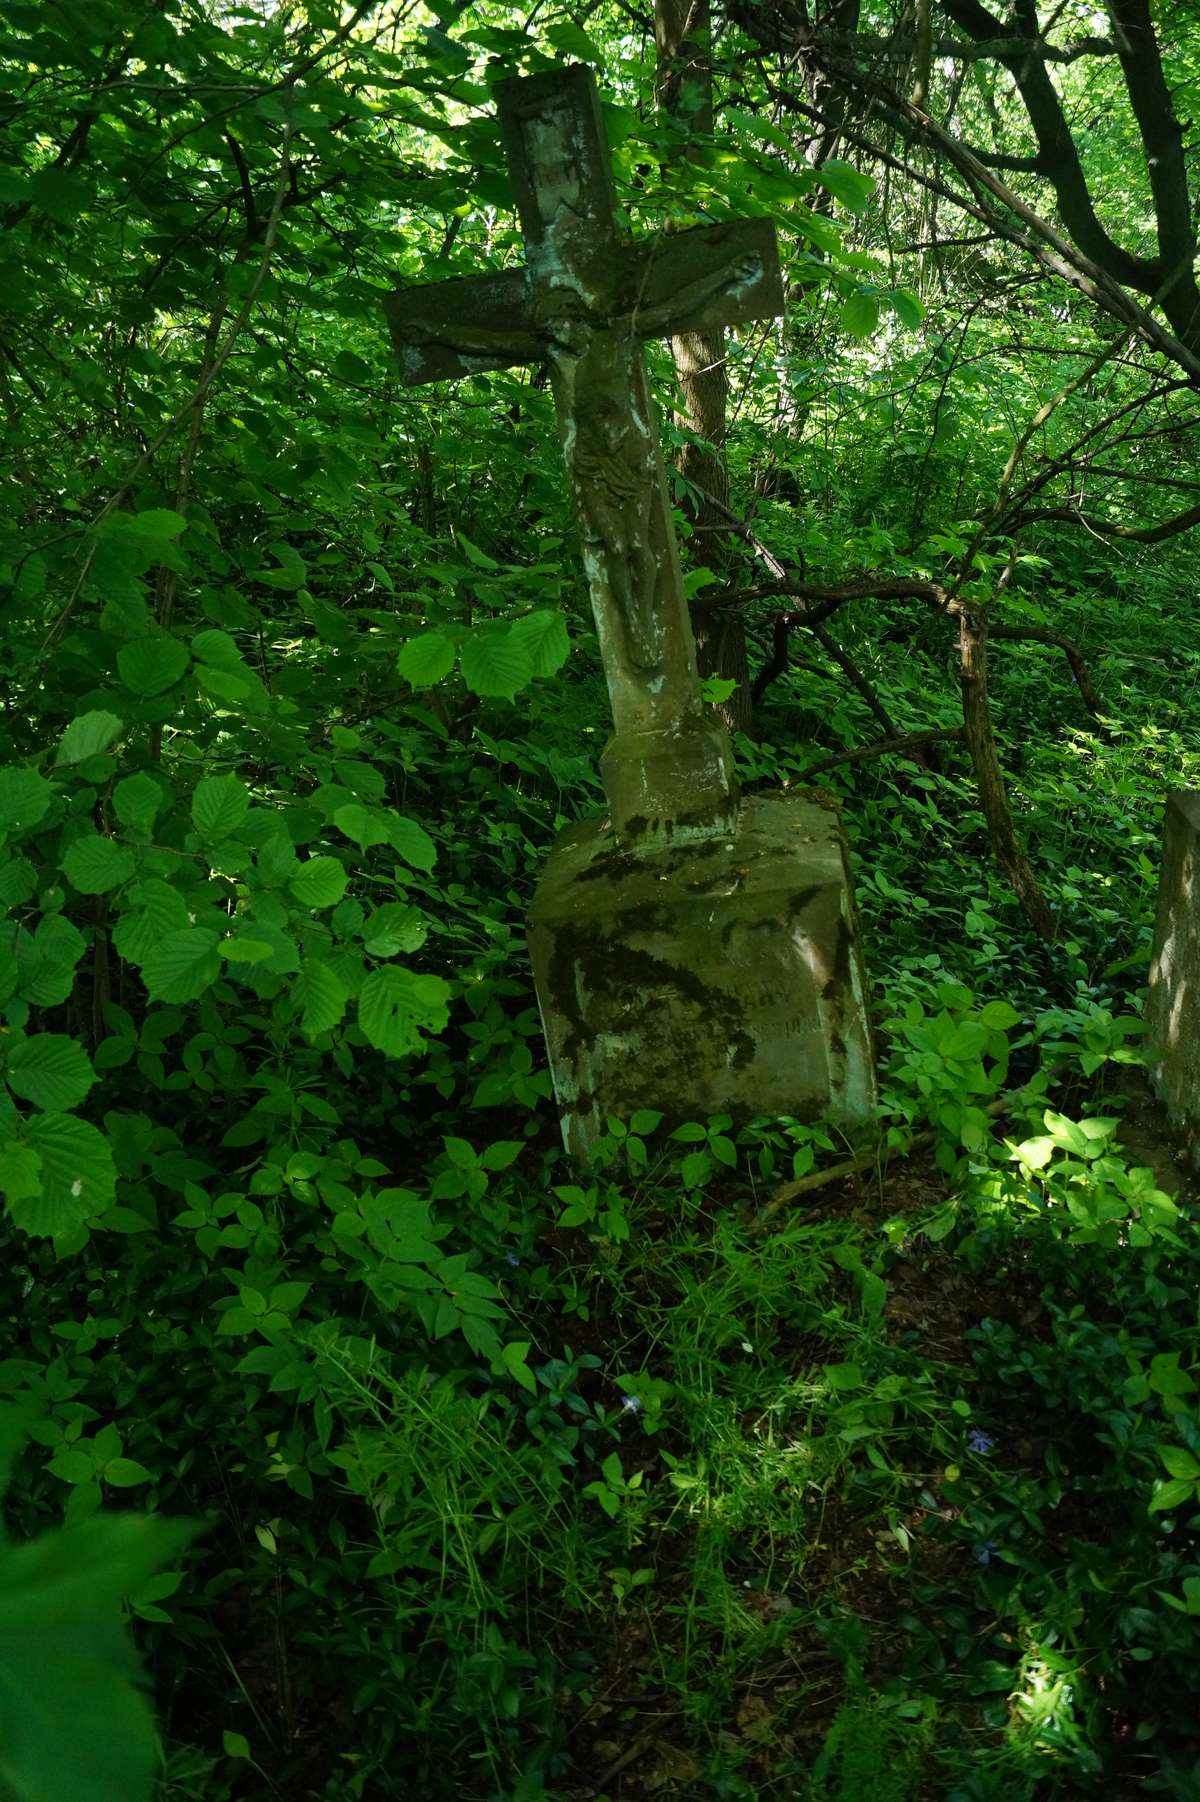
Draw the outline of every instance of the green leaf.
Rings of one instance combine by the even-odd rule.
[[[75,968],[86,948],[83,936],[73,924],[60,915],[51,915],[42,919],[35,931],[28,957],[22,957],[19,948],[18,961],[21,968],[21,996],[33,1006],[55,1005],[67,999],[73,987]]]
[[[9,1086],[17,1095],[43,1109],[61,1111],[73,1108],[83,1101],[96,1079],[90,1060],[81,1045],[69,1036],[51,1033],[39,1033],[13,1042],[9,1051],[6,1075]]]
[[[419,870],[429,870],[434,867],[437,857],[436,845],[428,833],[418,823],[404,816],[388,813],[387,818],[389,840],[394,850],[408,863]]]
[[[269,960],[274,954],[274,946],[260,939],[254,938],[252,928],[249,934],[223,939],[218,946],[219,953],[226,961],[238,964],[253,964]]]
[[[1007,1031],[1019,1022],[1021,1016],[1007,1001],[997,1000],[988,1003],[980,1010],[979,1019],[981,1024],[990,1030],[998,1030]]]
[[[387,965],[373,971],[366,979],[359,996],[358,1013],[359,1025],[370,1043],[389,1057],[407,1056],[420,1047],[423,1032],[442,1031],[448,1022],[449,985],[438,977],[417,974],[393,965]]]
[[[1192,1392],[1196,1387],[1191,1375],[1179,1368],[1180,1352],[1158,1353],[1151,1360],[1149,1375],[1150,1388],[1157,1394],[1164,1396],[1178,1396]]]
[[[160,784],[144,771],[125,778],[117,784],[113,794],[113,807],[119,822],[133,830],[147,831],[164,802],[164,795]]]
[[[690,1153],[682,1160],[681,1175],[684,1185],[689,1188],[699,1188],[708,1181],[712,1173],[713,1166],[711,1157],[705,1148]]]
[[[192,652],[206,664],[233,672],[241,670],[243,666],[241,655],[235,641],[229,633],[216,627],[199,631],[192,639]]]
[[[115,715],[103,710],[94,710],[75,717],[67,727],[56,753],[55,768],[79,763],[108,749],[122,731],[125,723]]]
[[[21,905],[33,895],[37,887],[37,875],[33,864],[23,856],[5,853],[6,861],[0,864],[0,909],[11,909]]]
[[[168,883],[156,878],[143,878],[126,896],[129,909],[115,925],[112,941],[121,957],[135,964],[141,964],[167,934],[183,931],[188,927],[188,906],[183,896]]]
[[[36,825],[43,819],[50,805],[54,792],[50,783],[34,770],[18,766],[0,768],[0,833],[9,834],[23,832]]]
[[[389,827],[383,814],[371,810],[359,803],[352,803],[335,809],[333,816],[334,822],[343,833],[365,851],[389,840]]]
[[[228,774],[202,779],[197,785],[192,798],[191,816],[194,826],[204,840],[211,843],[228,838],[245,819],[250,805],[249,789],[236,775]]]
[[[124,686],[136,694],[147,697],[162,693],[180,679],[188,667],[190,655],[187,645],[164,635],[139,639],[125,646],[118,654],[118,669]]]
[[[144,959],[141,974],[149,995],[153,999],[171,1002],[188,1002],[196,999],[220,976],[221,960],[217,950],[218,934],[208,929],[189,929],[170,933],[159,941]]]
[[[594,40],[578,25],[570,21],[549,26],[545,33],[547,39],[560,54],[574,61],[588,64],[597,69],[603,68],[605,60],[604,55]]]
[[[40,1195],[41,1183],[41,1158],[31,1147],[11,1140],[0,1149],[0,1189],[10,1204]]]
[[[1195,1493],[1195,1485],[1190,1481],[1175,1479],[1157,1485],[1148,1504],[1149,1513],[1166,1512],[1189,1502]]]
[[[925,308],[918,296],[910,289],[902,288],[891,291],[887,297],[895,315],[902,325],[911,330],[917,329],[925,318]]]
[[[643,1136],[654,1133],[661,1123],[663,1116],[660,1111],[652,1109],[642,1109],[635,1112],[629,1123],[630,1132]]]
[[[533,676],[545,678],[553,676],[564,664],[569,654],[570,646],[565,619],[559,610],[538,610],[512,622],[511,639],[529,655]]]
[[[62,860],[62,867],[68,879],[80,893],[91,895],[107,893],[130,879],[136,868],[134,856],[128,848],[116,844],[112,839],[93,833],[76,840],[67,848]]]
[[[510,629],[501,625],[489,624],[478,628],[463,642],[460,652],[460,662],[463,679],[472,692],[484,698],[500,697],[510,699],[529,684],[534,672],[533,659],[528,649],[514,635]]]
[[[306,958],[301,962],[299,991],[302,1014],[302,1030],[306,1036],[312,1038],[335,1027],[342,1020],[348,998],[348,988],[330,966],[318,958]]]
[[[497,1171],[507,1169],[516,1159],[524,1147],[520,1141],[498,1141],[486,1146],[479,1159],[479,1164],[484,1170]]]
[[[862,1388],[864,1380],[862,1369],[856,1362],[843,1362],[824,1366],[824,1376],[829,1388],[839,1392]]]
[[[241,1734],[225,1728],[222,1732],[223,1748],[227,1756],[242,1760],[248,1760],[252,1757],[249,1741]]]
[[[455,659],[454,643],[441,633],[429,632],[418,636],[403,646],[397,655],[397,671],[413,688],[425,688],[445,679],[452,671]]]
[[[152,1473],[137,1461],[125,1458],[116,1458],[105,1464],[100,1474],[103,1481],[110,1486],[118,1488],[131,1488],[151,1480]]]
[[[502,1346],[500,1356],[504,1369],[529,1393],[536,1394],[537,1389],[536,1378],[528,1366],[527,1360],[531,1342],[514,1342]]]
[[[318,909],[334,905],[342,898],[348,883],[348,873],[339,860],[333,856],[323,855],[310,858],[299,865],[290,877],[289,886],[294,896],[303,906]]]
[[[864,212],[875,190],[875,181],[871,176],[836,158],[828,158],[817,170],[817,179],[847,210],[857,215]]]
[[[864,339],[873,335],[879,324],[879,301],[877,296],[859,290],[848,297],[843,307],[838,321],[839,329],[849,336]]]
[[[66,1113],[48,1112],[31,1116],[26,1124],[27,1143],[41,1160],[39,1193],[10,1201],[10,1213],[15,1225],[31,1235],[58,1237],[67,1235],[110,1204],[115,1193],[116,1173],[107,1139],[92,1125]]]
[[[187,521],[182,515],[171,509],[157,508],[144,510],[129,516],[124,516],[125,522],[137,535],[153,541],[171,541],[186,531]]]
[[[1164,1466],[1171,1477],[1191,1481],[1200,1478],[1200,1462],[1186,1449],[1175,1447],[1160,1447],[1159,1450]]]
[[[416,950],[425,942],[428,928],[426,918],[418,909],[407,903],[386,903],[374,910],[365,923],[359,930],[366,950],[372,956],[386,958]]]

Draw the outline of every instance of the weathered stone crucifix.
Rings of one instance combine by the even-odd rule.
[[[710,1114],[819,1113],[851,1121],[868,1115],[875,1091],[846,856],[834,805],[814,798],[755,797],[739,809],[728,734],[701,692],[642,340],[772,317],[784,308],[773,223],[756,218],[628,242],[618,232],[608,150],[593,72],[575,67],[498,83],[494,91],[527,254],[523,268],[397,291],[385,303],[402,376],[411,385],[532,362],[547,363],[615,726],[601,760],[610,818],[567,828],[551,854],[529,916],[530,949],[567,1147],[583,1156],[609,1116],[651,1106],[682,1120]]]
[[[773,222],[757,218],[627,242],[616,231],[614,186],[593,72],[580,66],[497,84],[495,95],[526,248],[526,268],[400,291],[385,303],[404,379],[416,384],[529,362],[547,363],[616,729],[601,762],[614,830],[625,838],[731,824],[736,806],[727,733],[701,696],[654,410],[648,390],[642,340],[775,315],[784,307]]]

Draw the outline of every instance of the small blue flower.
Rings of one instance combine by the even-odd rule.
[[[972,1555],[974,1562],[986,1568],[991,1562],[996,1550],[995,1542],[988,1540],[980,1542],[974,1547]]]
[[[625,1395],[622,1399],[622,1408],[624,1412],[635,1415],[641,1411],[643,1405],[641,1399],[635,1395]]]
[[[519,1267],[521,1260],[512,1250],[505,1253],[505,1262],[512,1267]]]
[[[995,1439],[979,1428],[973,1427],[968,1432],[968,1446],[971,1451],[979,1455],[985,1455],[993,1449],[995,1444]]]

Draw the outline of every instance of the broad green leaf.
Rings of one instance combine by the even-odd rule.
[[[81,1226],[91,1216],[103,1212],[115,1195],[116,1174],[111,1151],[104,1135],[95,1127],[71,1114],[50,1112],[32,1115],[26,1123],[27,1144],[41,1160],[39,1193],[10,1201],[10,1213],[16,1225],[31,1235],[63,1237]]]
[[[25,856],[5,853],[5,860],[0,865],[0,909],[11,909],[21,905],[33,895],[37,887],[37,874],[33,865]]]
[[[0,833],[9,834],[23,832],[36,825],[43,819],[50,805],[54,792],[50,783],[34,770],[18,766],[0,768]]]
[[[242,658],[234,639],[224,630],[213,628],[200,631],[192,639],[192,652],[207,665],[236,672],[242,668]]]
[[[863,1387],[864,1377],[861,1367],[855,1362],[842,1362],[824,1366],[825,1379],[830,1388],[836,1391],[848,1391]]]
[[[94,710],[78,716],[68,725],[56,753],[55,768],[79,763],[108,749],[124,728],[124,722],[112,713],[102,710]]]
[[[334,822],[345,835],[365,850],[389,841],[389,828],[383,816],[358,803],[352,803],[335,809],[333,816]]]
[[[1156,1354],[1151,1360],[1149,1375],[1150,1388],[1156,1393],[1163,1396],[1174,1397],[1192,1392],[1195,1388],[1195,1382],[1189,1374],[1179,1368],[1181,1354],[1177,1352]]]
[[[80,893],[91,895],[107,893],[130,879],[136,868],[134,856],[128,848],[118,845],[110,838],[97,834],[90,834],[73,842],[64,853],[62,867],[68,879]]]
[[[406,1056],[419,1048],[423,1033],[443,1031],[448,1019],[449,986],[441,978],[419,974],[386,964],[366,977],[359,997],[358,1012],[359,1025],[370,1043],[390,1057]]]
[[[513,1342],[502,1346],[500,1357],[504,1368],[517,1382],[531,1394],[537,1394],[537,1383],[534,1373],[530,1370],[527,1360],[531,1342]]]
[[[227,774],[200,780],[193,794],[191,812],[193,823],[203,839],[211,843],[229,837],[244,820],[250,805],[249,790],[237,775]]]
[[[531,681],[534,671],[533,659],[527,647],[505,626],[490,624],[478,628],[464,640],[460,650],[460,662],[463,679],[471,691],[484,698],[500,697],[511,699]]]
[[[145,772],[140,772],[120,780],[113,793],[113,808],[119,821],[130,829],[146,831],[165,802],[161,785]]]
[[[455,651],[453,643],[441,633],[429,632],[416,637],[403,646],[397,655],[397,669],[399,674],[415,688],[430,687],[450,675],[454,665]]]
[[[219,953],[226,961],[238,964],[253,964],[269,960],[275,952],[272,944],[253,936],[253,927],[246,935],[231,937],[220,941],[218,948]]]
[[[333,856],[323,855],[310,858],[299,865],[290,877],[289,886],[294,896],[303,906],[318,909],[335,905],[345,892],[348,882],[348,873],[339,860]]]
[[[836,158],[830,158],[820,165],[816,178],[847,210],[857,215],[864,212],[875,190],[875,181],[871,176]]]
[[[119,1457],[108,1462],[103,1468],[100,1474],[104,1483],[117,1488],[128,1488],[138,1486],[151,1480],[152,1473],[135,1460]]]
[[[547,39],[561,55],[573,61],[584,63],[598,69],[604,68],[605,57],[595,41],[578,25],[570,21],[549,26],[545,33]]]
[[[1153,1513],[1169,1511],[1191,1501],[1197,1489],[1193,1482],[1180,1479],[1173,1479],[1164,1482],[1156,1487],[1148,1504],[1148,1512]]]
[[[163,635],[135,640],[118,653],[118,669],[124,686],[140,696],[154,696],[171,687],[186,671],[190,658],[187,646],[175,639]]]
[[[1159,1450],[1164,1466],[1171,1477],[1188,1481],[1193,1481],[1200,1477],[1200,1462],[1186,1449],[1179,1447],[1160,1447]]]
[[[151,999],[173,1002],[188,1002],[196,999],[220,976],[221,960],[217,950],[218,936],[215,931],[195,928],[170,933],[153,947],[143,961],[141,975]]]
[[[420,911],[407,903],[386,903],[373,911],[360,930],[365,948],[371,956],[389,958],[401,952],[408,953],[420,948],[427,935],[427,921]]]
[[[455,535],[458,546],[464,553],[472,564],[487,571],[495,571],[501,567],[498,562],[468,539],[461,530],[456,530]]]
[[[187,522],[182,515],[171,509],[158,508],[144,510],[132,515],[123,516],[125,523],[139,535],[153,540],[166,541],[175,539],[186,530]]]
[[[38,1196],[41,1188],[41,1158],[33,1148],[15,1141],[10,1141],[0,1147],[0,1192],[10,1204]]]
[[[902,325],[911,330],[917,329],[925,318],[925,308],[918,296],[910,289],[902,288],[889,292],[888,299],[894,313]]]
[[[980,1011],[979,1018],[981,1024],[991,1030],[1008,1030],[1019,1022],[1021,1016],[1007,1001],[997,1000],[987,1003]]]
[[[331,1029],[342,1020],[348,998],[348,990],[343,981],[328,964],[317,958],[307,958],[301,961],[300,972],[299,996],[302,1008],[302,1029],[306,1036],[311,1038]]]
[[[167,934],[183,931],[189,924],[187,904],[183,896],[167,882],[154,878],[145,878],[127,894],[129,909],[116,924],[113,933],[114,944],[121,957],[135,964],[141,964]]]
[[[113,1512],[49,1532],[5,1552],[0,1583],[0,1742],[4,1747],[4,1793],[19,1802],[148,1802],[161,1759],[149,1705],[137,1687],[138,1667],[121,1608],[126,1598],[136,1596],[159,1566],[176,1558],[191,1529],[131,1512]]]
[[[839,328],[849,336],[864,339],[873,335],[879,324],[879,299],[874,295],[860,290],[849,296],[842,309],[838,322]]]
[[[562,666],[569,655],[570,647],[564,615],[556,610],[538,610],[513,622],[511,629],[512,638],[529,656],[534,677],[552,677]]]
[[[524,1148],[523,1142],[518,1141],[496,1141],[486,1147],[478,1159],[481,1168],[491,1171],[500,1171],[506,1169],[514,1162]]]
[[[416,822],[406,817],[388,813],[387,818],[389,840],[395,850],[408,863],[419,870],[431,870],[438,859],[436,845],[428,833]]]
[[[45,1110],[62,1111],[79,1106],[97,1078],[84,1048],[74,1039],[62,1034],[38,1033],[11,1043],[5,1072],[10,1088],[20,1097]]]
[[[42,919],[35,931],[31,945],[24,934],[18,944],[18,959],[21,997],[34,1006],[50,1006],[65,1001],[73,989],[75,968],[86,948],[83,936],[73,924],[61,915],[51,915]]]

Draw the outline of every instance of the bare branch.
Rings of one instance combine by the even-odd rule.
[[[922,752],[931,745],[942,742],[960,742],[964,735],[964,726],[929,729],[910,734],[895,736],[833,755],[805,769],[797,780],[806,783],[835,767],[859,763],[879,756],[897,754],[909,755]]]

